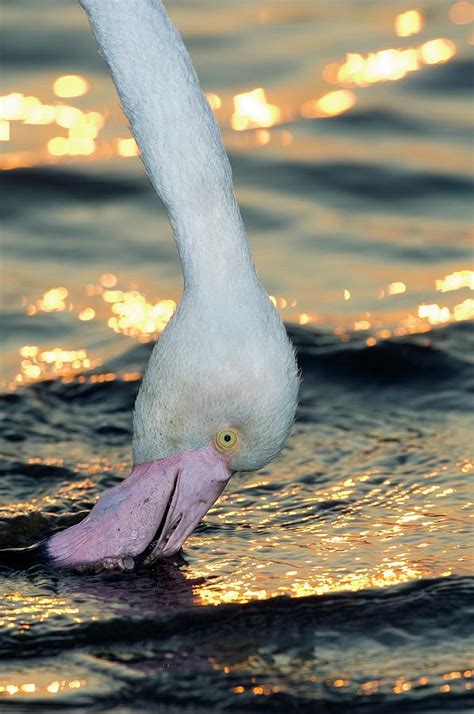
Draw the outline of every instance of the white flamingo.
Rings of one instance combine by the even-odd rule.
[[[214,116],[202,93],[193,65],[180,37],[166,13],[161,0],[80,0],[114,81],[150,179],[168,211],[184,275],[184,291],[179,307],[152,352],[135,405],[133,444],[134,467],[130,476],[117,486],[103,494],[85,521],[51,537],[47,545],[48,556],[60,567],[88,567],[133,568],[136,561],[148,563],[176,552],[220,494],[234,472],[259,469],[279,454],[294,419],[297,400],[298,378],[294,352],[279,316],[257,278],[233,188],[231,170]]]

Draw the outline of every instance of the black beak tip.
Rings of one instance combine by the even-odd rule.
[[[47,566],[52,565],[53,562],[48,552],[48,539],[27,547],[0,549],[0,567],[4,567],[16,570],[26,570],[31,567],[37,565]]]

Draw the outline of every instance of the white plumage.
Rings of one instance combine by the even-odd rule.
[[[249,470],[261,467],[276,456],[283,445],[293,421],[297,402],[298,378],[294,352],[278,314],[258,280],[233,190],[231,169],[214,116],[201,91],[192,63],[179,35],[171,23],[160,0],[80,0],[90,18],[93,31],[110,70],[151,181],[167,208],[183,269],[184,291],[180,306],[153,350],[135,406],[133,448],[135,465],[207,445],[219,430],[231,426],[239,435],[241,444],[229,463],[231,470]]]

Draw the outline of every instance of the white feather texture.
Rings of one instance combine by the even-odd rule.
[[[220,429],[231,426],[240,433],[240,448],[229,464],[233,470],[250,470],[266,464],[279,453],[293,422],[297,402],[298,378],[294,352],[280,318],[257,278],[233,188],[231,169],[214,116],[203,95],[190,58],[179,35],[167,15],[161,0],[81,0],[100,48],[110,70],[151,181],[167,208],[183,269],[184,293],[177,311],[154,348],[135,406],[133,448],[136,465],[208,444]]]

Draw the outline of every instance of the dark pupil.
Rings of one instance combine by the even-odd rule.
[[[229,442],[231,441],[231,436],[229,434],[225,434],[223,438],[224,438],[224,441],[228,443]]]

